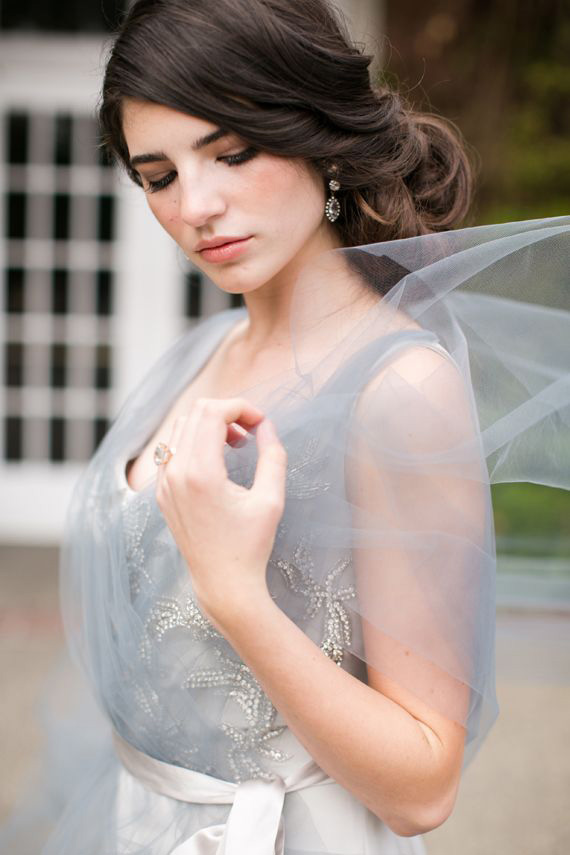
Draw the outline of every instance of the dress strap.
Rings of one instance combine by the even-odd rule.
[[[430,330],[407,330],[403,333],[400,329],[372,340],[353,354],[333,377],[325,383],[319,394],[337,391],[350,393],[358,391],[355,387],[355,376],[359,379],[359,389],[372,376],[379,361],[389,353],[412,344],[437,344],[441,347],[438,336]]]
[[[309,761],[285,779],[275,774],[272,780],[253,779],[237,784],[156,759],[137,749],[114,730],[113,739],[116,752],[125,769],[148,789],[182,802],[214,804],[233,804],[225,823],[202,828],[174,848],[170,855],[244,855],[284,855],[284,829],[282,811],[286,793],[310,787],[336,783],[313,761]]]

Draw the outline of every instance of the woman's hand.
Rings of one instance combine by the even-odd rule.
[[[195,401],[189,414],[176,420],[168,445],[177,451],[168,463],[159,466],[156,491],[157,503],[189,568],[195,594],[202,609],[219,631],[239,619],[241,603],[251,603],[252,597],[267,597],[266,566],[273,547],[276,530],[284,509],[287,454],[273,427],[260,410],[243,398],[215,399],[200,398]],[[258,450],[258,459],[253,486],[248,489],[234,483],[228,477],[223,454],[224,442],[235,444],[242,436],[231,423],[255,433]]]

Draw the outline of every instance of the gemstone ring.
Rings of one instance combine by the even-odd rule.
[[[158,466],[167,463],[176,452],[176,448],[171,448],[166,444],[162,442],[159,442],[154,451],[154,463]]]

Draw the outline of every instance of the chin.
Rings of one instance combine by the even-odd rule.
[[[241,294],[254,291],[263,286],[277,275],[279,270],[260,271],[245,267],[241,267],[239,264],[234,266],[228,265],[224,271],[218,270],[202,270],[217,287],[229,294],[237,293]]]

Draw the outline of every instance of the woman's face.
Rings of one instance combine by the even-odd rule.
[[[158,104],[126,98],[123,105],[123,129],[132,165],[140,175],[149,206],[155,217],[191,260],[220,288],[230,293],[246,293],[272,281],[279,287],[313,256],[341,243],[324,216],[325,192],[323,179],[301,160],[291,160],[252,150],[234,133],[224,133],[214,124]],[[218,250],[201,250],[201,243],[233,238],[235,243]]]

